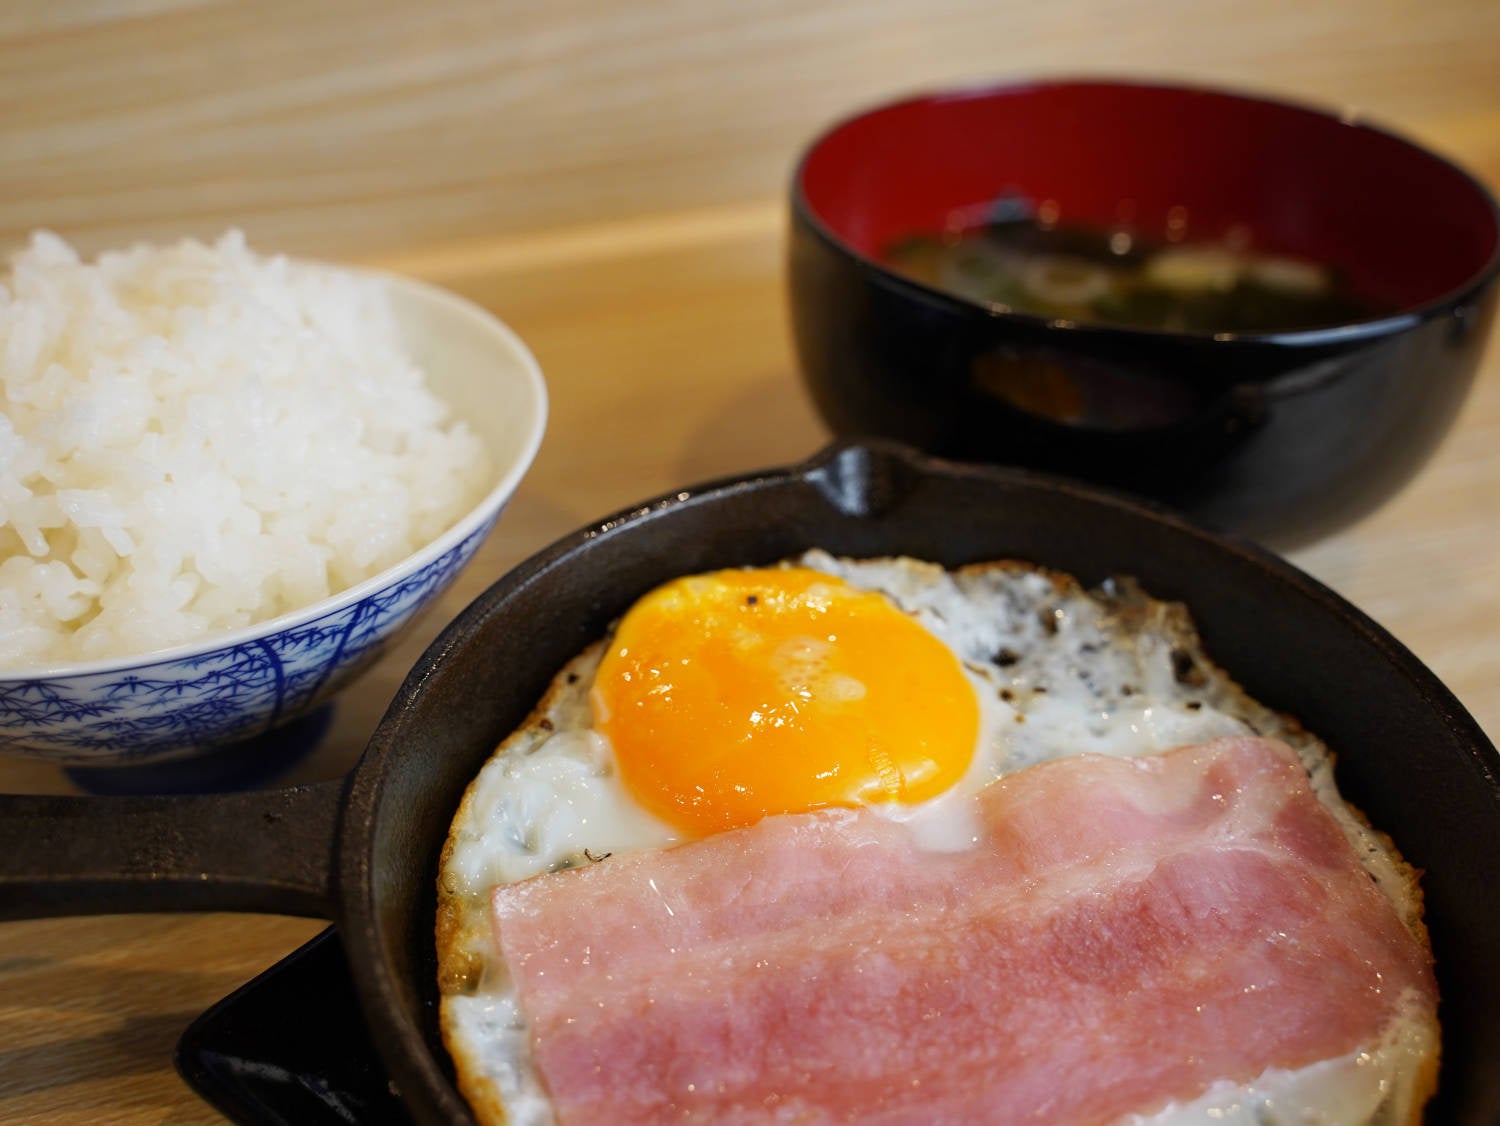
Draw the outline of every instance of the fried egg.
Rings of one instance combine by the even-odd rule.
[[[597,730],[610,746],[624,786],[639,804],[683,832],[699,835],[747,826],[768,815],[832,806],[915,807],[956,787],[977,755],[981,693],[949,646],[880,593],[865,591],[810,568],[719,572],[670,582],[638,601],[621,622],[596,674],[591,697]]]
[[[526,1025],[492,938],[487,893],[496,886],[634,850],[661,848],[784,813],[854,805],[906,823],[924,848],[955,851],[974,839],[963,800],[1002,775],[1071,754],[1141,755],[1236,733],[1273,735],[1294,747],[1382,889],[1419,928],[1410,872],[1387,842],[1337,800],[1328,750],[1292,720],[1254,702],[1204,656],[1184,608],[1153,600],[1125,581],[1088,593],[1073,580],[1023,563],[989,563],[953,571],[907,558],[852,560],[816,551],[778,566],[689,575],[646,594],[605,637],[565,666],[532,716],[498,748],[469,788],[455,818],[439,875],[438,943],[443,1032],[466,1096],[484,1121],[540,1126],[554,1121],[545,1091],[531,1064]],[[1377,1092],[1363,1101],[1375,1107],[1412,1072],[1420,1053],[1398,1029],[1389,1047],[1318,1065],[1322,1072],[1269,1074],[1252,1088],[1208,1092],[1197,1102],[1136,1121],[1171,1126],[1200,1122],[1253,1121],[1265,1105],[1319,1106],[1317,1090]],[[1373,1122],[1365,1117],[1306,1117],[1307,1122]]]

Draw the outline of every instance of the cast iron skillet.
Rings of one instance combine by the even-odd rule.
[[[423,1121],[470,1121],[437,1036],[433,933],[435,865],[458,797],[497,741],[523,719],[556,670],[592,640],[641,593],[664,579],[690,571],[774,561],[814,545],[850,555],[908,553],[952,565],[985,558],[1020,557],[1071,572],[1090,585],[1112,574],[1137,575],[1155,595],[1189,603],[1211,653],[1258,698],[1301,718],[1340,752],[1339,780],[1345,791],[1425,874],[1427,915],[1438,963],[1445,1042],[1440,1090],[1427,1121],[1487,1125],[1500,1118],[1500,900],[1500,756],[1450,693],[1408,651],[1358,611],[1285,563],[1255,548],[1207,534],[1155,510],[1070,483],[1021,471],[958,466],[877,444],[837,445],[805,464],[694,488],[648,503],[584,530],[535,555],[484,593],[443,632],[407,678],[354,772],[345,780],[287,790],[207,797],[121,798],[3,797],[0,808],[0,918],[148,910],[236,910],[307,914],[337,920],[371,1032],[410,1111]]]

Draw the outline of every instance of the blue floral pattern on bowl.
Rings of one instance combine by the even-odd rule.
[[[493,527],[498,511],[442,556],[360,599],[318,618],[253,639],[184,657],[103,672],[48,679],[0,679],[0,751],[25,753],[79,766],[102,761],[145,762],[172,758],[258,735],[310,710],[370,664],[395,634],[450,585]]]

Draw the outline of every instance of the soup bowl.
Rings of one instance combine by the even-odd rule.
[[[439,536],[399,562],[359,584],[313,604],[248,627],[171,649],[97,661],[0,672],[0,751],[85,767],[137,766],[196,758],[270,732],[314,709],[371,664],[450,585],[483,543],[534,457],[545,426],[547,399],[541,371],[525,345],[509,328],[486,311],[442,289],[395,275],[381,275],[406,349],[425,372],[430,386],[486,445],[493,471],[484,496]]]
[[[940,455],[1061,471],[1163,500],[1204,522],[1289,547],[1368,514],[1409,480],[1448,431],[1473,379],[1493,312],[1500,261],[1500,210],[1473,176],[1411,142],[1347,116],[1213,89],[1068,79],[943,93],[896,101],[835,124],[807,147],[792,179],[788,276],[795,341],[806,387],[835,434],[894,437]],[[951,235],[993,219],[997,207],[1029,209],[1050,224],[1125,235],[1133,242],[1234,244],[1332,267],[1377,311],[1359,319],[1288,331],[1169,331],[1030,314],[1008,305],[965,297],[909,276],[885,260],[891,246],[914,235]]]

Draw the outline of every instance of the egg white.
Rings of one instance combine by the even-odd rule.
[[[1289,718],[1261,707],[1204,656],[1184,608],[1151,599],[1126,582],[1089,594],[1071,579],[1022,564],[988,564],[954,571],[906,558],[850,560],[813,550],[794,563],[837,576],[856,588],[881,591],[956,655],[980,702],[980,733],[971,766],[951,790],[917,807],[871,807],[909,825],[918,844],[938,851],[964,848],[978,837],[965,800],[996,778],[1044,761],[1081,753],[1138,756],[1227,735],[1255,733],[1279,737],[1298,750],[1321,798],[1336,814],[1376,880],[1417,929],[1420,904],[1411,897],[1412,877],[1386,838],[1374,832],[1337,797],[1328,749]],[[599,641],[568,664],[531,718],[499,747],[469,788],[454,821],[441,868],[438,936],[443,1029],[464,1092],[482,1121],[549,1126],[553,1111],[531,1062],[526,1024],[490,930],[489,893],[493,886],[639,849],[668,847],[684,836],[636,804],[619,781],[608,740],[595,729],[589,693],[607,641]],[[1213,1122],[1341,1124],[1406,1121],[1401,1092],[1408,1102],[1433,1051],[1433,1031],[1404,1021],[1382,1045],[1299,1072],[1269,1072],[1251,1085],[1210,1089],[1198,1101],[1127,1119],[1128,1126],[1188,1126]]]

